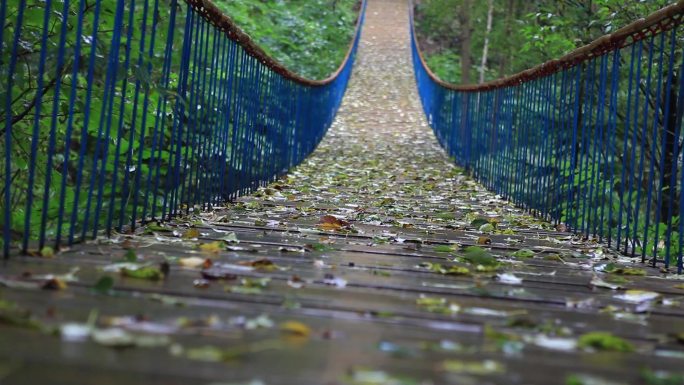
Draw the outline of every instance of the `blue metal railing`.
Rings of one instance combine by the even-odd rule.
[[[122,0],[0,0],[0,19],[4,23],[0,33],[0,135],[3,150],[0,169],[0,227],[3,256],[8,257],[12,251],[31,252],[47,245],[59,246],[116,230],[132,229],[147,221],[168,219],[200,205],[206,209],[266,184],[303,159],[314,149],[332,122],[348,82],[359,38],[366,3],[362,4],[355,35],[344,63],[327,80],[311,81],[295,75],[269,57],[207,0]]]
[[[426,116],[439,141],[448,153],[487,187],[534,213],[576,233],[599,238],[615,249],[668,268],[676,261],[678,273],[682,272],[684,237],[684,181],[682,116],[684,112],[683,16],[684,2],[678,2],[564,57],[501,80],[474,86],[458,86],[441,81],[430,71],[421,55],[412,27],[412,45],[415,76]]]

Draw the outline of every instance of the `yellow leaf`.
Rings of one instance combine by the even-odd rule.
[[[318,227],[323,230],[338,230],[342,228],[349,227],[350,223],[346,221],[331,215],[325,215],[321,217]]]
[[[223,250],[224,250],[224,246],[223,242],[219,241],[215,241],[215,242],[199,244],[199,248],[204,252],[213,254],[217,254]]]
[[[311,333],[311,329],[306,325],[300,322],[296,321],[285,321],[280,326],[280,330],[284,333],[291,335],[303,337],[308,337]]]
[[[323,223],[318,225],[318,227],[322,230],[337,230],[341,229],[341,226],[335,223]]]
[[[40,251],[41,256],[45,258],[52,258],[55,256],[55,252],[53,248],[48,246],[44,246]]]
[[[198,229],[194,228],[190,228],[184,233],[182,237],[185,239],[195,239],[200,237],[200,233]]]
[[[276,269],[277,265],[270,260],[266,258],[256,260],[252,261],[239,262],[239,264],[244,265],[250,266],[258,270],[271,271]]]

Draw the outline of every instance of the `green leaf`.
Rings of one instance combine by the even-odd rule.
[[[535,252],[529,249],[521,249],[516,251],[511,255],[516,258],[523,259],[530,258],[535,256]]]
[[[133,249],[127,249],[125,254],[124,257],[125,261],[128,262],[136,262],[138,259],[136,253]]]
[[[106,294],[110,293],[114,285],[114,280],[112,277],[108,276],[103,276],[98,280],[92,290],[99,294]]]
[[[121,271],[122,276],[132,278],[149,280],[156,281],[161,280],[165,277],[163,273],[159,267],[151,266],[142,266],[142,267],[135,269],[122,268]]]
[[[619,266],[613,263],[610,263],[605,266],[604,271],[608,273],[616,274],[621,275],[642,276],[646,276],[646,270],[639,268],[634,268]]]
[[[634,351],[634,346],[629,342],[608,332],[589,332],[579,337],[578,342],[578,347],[584,349],[589,349],[601,351],[630,352]]]
[[[452,220],[456,219],[456,217],[454,213],[448,212],[441,212],[436,215],[437,218],[445,220]]]
[[[497,267],[499,263],[496,258],[483,248],[476,246],[469,246],[464,250],[464,254],[462,258],[469,263],[475,265],[479,265],[487,267]]]
[[[433,249],[435,252],[444,253],[449,253],[455,251],[455,246],[451,245],[438,245],[433,248]]]
[[[316,251],[321,252],[331,251],[335,249],[332,248],[327,245],[319,243],[316,243],[311,245],[311,248]]]
[[[477,218],[472,221],[471,222],[471,226],[478,229],[482,226],[488,224],[490,224],[490,222],[487,218],[479,217],[481,218]]]

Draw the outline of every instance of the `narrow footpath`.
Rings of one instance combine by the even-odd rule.
[[[73,247],[51,259],[13,258],[0,271],[0,384],[161,384],[432,385],[451,384],[682,384],[684,352],[684,282],[608,250],[594,240],[580,239],[526,213],[478,185],[444,155],[422,113],[411,68],[407,0],[370,0],[354,73],[336,121],[313,155],[282,179],[225,207],[195,214],[171,224],[148,226],[134,234],[119,235]]]

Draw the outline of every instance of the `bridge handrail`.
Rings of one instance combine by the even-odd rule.
[[[366,0],[359,0],[360,7],[354,33],[342,62],[334,72],[323,80],[308,79],[295,73],[270,56],[209,0],[18,0],[14,2],[0,1],[0,123],[0,247],[5,258],[14,250],[27,254],[50,254],[63,245],[115,232],[132,231],[149,221],[161,221],[202,208],[215,207],[273,181],[312,152],[332,124],[350,76],[365,13]]]
[[[653,267],[661,262],[667,270],[675,263],[678,274],[684,272],[684,165],[681,160],[684,152],[684,48],[682,42],[684,19],[684,1],[679,1],[562,57],[502,79],[476,85],[455,85],[439,79],[428,67],[420,49],[411,9],[411,41],[415,77],[424,112],[439,142],[449,155],[488,188],[495,191],[533,214],[553,222],[558,230],[573,232],[584,237],[595,237],[609,247],[651,263]]]

